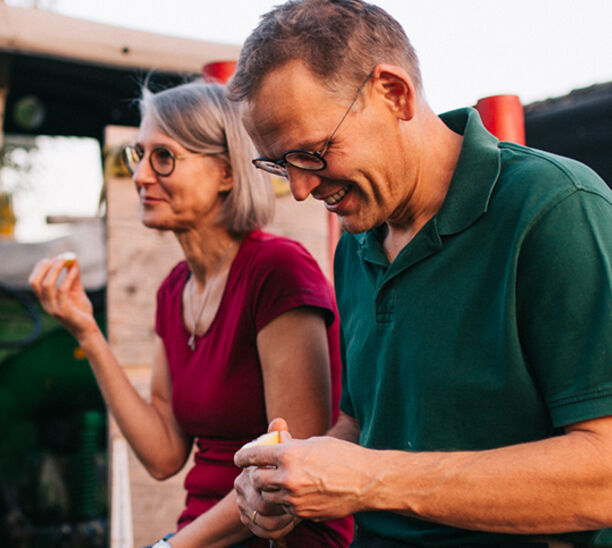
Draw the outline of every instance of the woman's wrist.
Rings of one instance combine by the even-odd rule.
[[[172,548],[170,544],[164,539],[160,539],[151,546],[151,548]]]
[[[94,324],[74,334],[74,335],[82,349],[83,349],[87,354],[88,350],[93,350],[96,345],[99,344],[101,338],[105,340],[103,335],[98,325],[95,322]]]

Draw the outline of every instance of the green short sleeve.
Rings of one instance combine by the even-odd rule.
[[[612,413],[612,240],[612,204],[600,193],[577,189],[535,220],[522,245],[517,284],[519,330],[528,365],[532,368],[551,414],[553,424],[558,427]]]

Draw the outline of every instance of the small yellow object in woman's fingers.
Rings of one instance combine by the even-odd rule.
[[[66,252],[59,255],[58,254],[58,258],[60,258],[64,260],[64,265],[66,268],[70,268],[76,261],[76,254],[72,252]]]

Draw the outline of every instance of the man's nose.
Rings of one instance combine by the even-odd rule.
[[[295,200],[302,201],[306,199],[316,187],[318,187],[321,181],[321,177],[317,172],[305,170],[291,166],[287,166],[287,172],[290,188]]]

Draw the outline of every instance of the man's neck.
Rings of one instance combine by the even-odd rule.
[[[437,214],[445,200],[458,160],[463,142],[463,136],[456,133],[449,129],[440,118],[430,111],[421,142],[422,159],[421,168],[417,176],[407,214],[398,223],[392,217],[386,221],[387,233],[384,239],[383,243],[386,254],[390,263],[395,259],[400,252],[416,235],[431,218]]]

